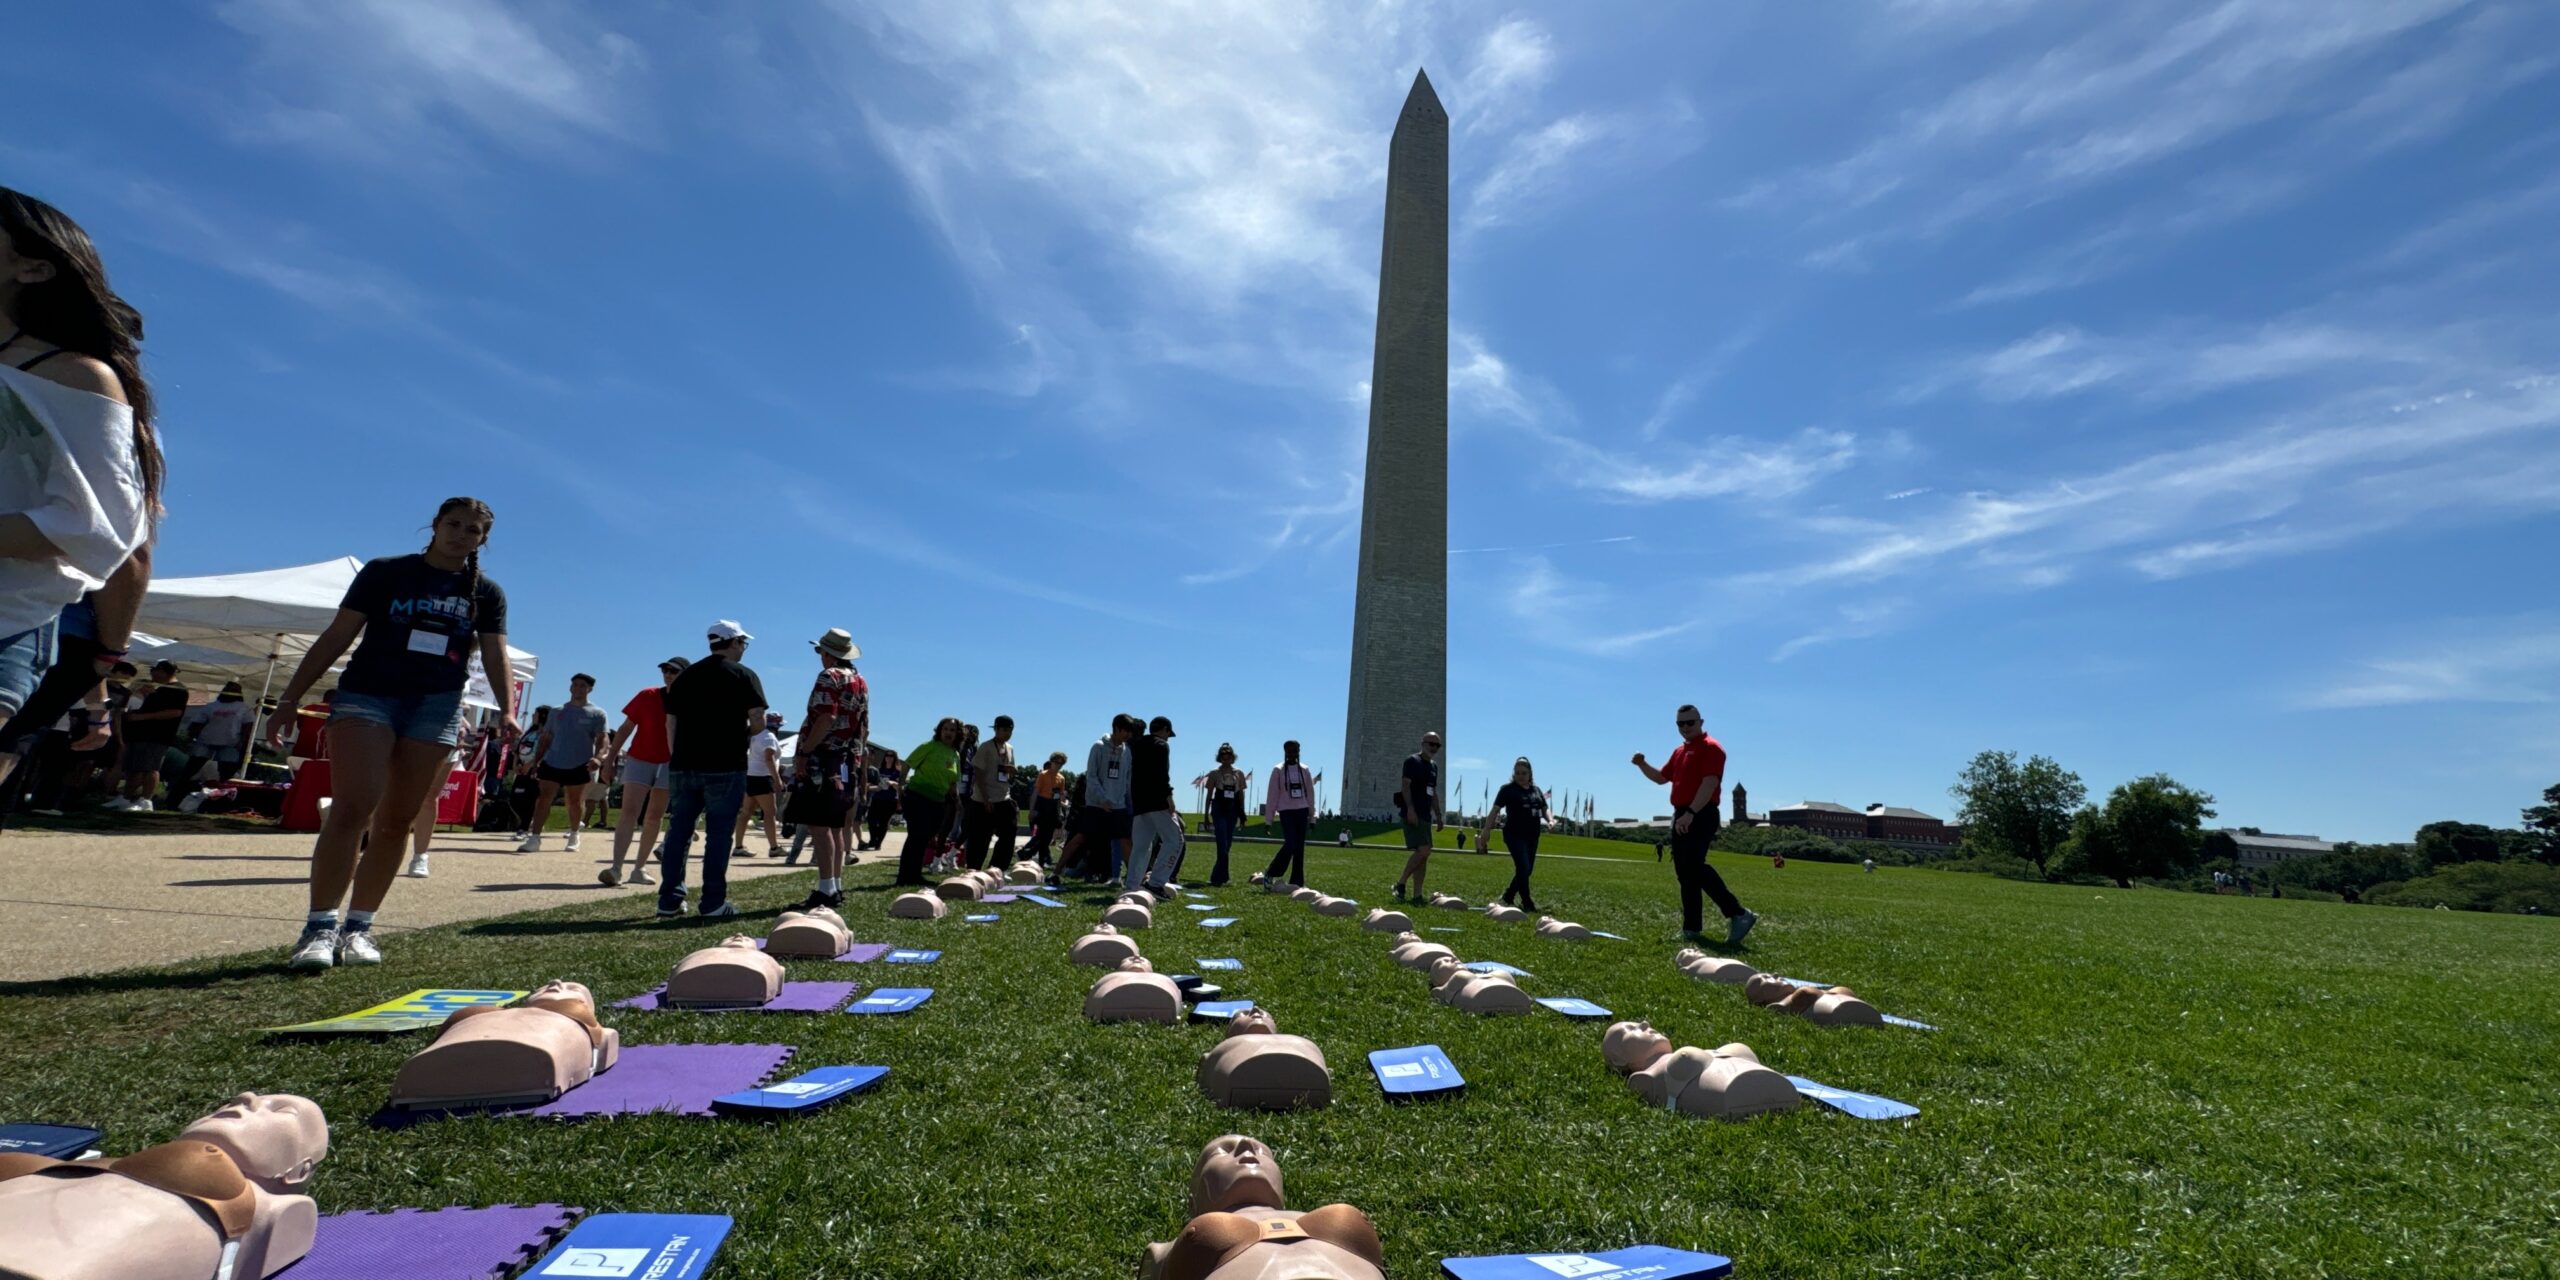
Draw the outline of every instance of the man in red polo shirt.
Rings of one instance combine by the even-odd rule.
[[[1725,947],[1739,946],[1759,918],[1740,904],[1706,858],[1719,828],[1718,808],[1727,756],[1722,744],[1704,731],[1701,713],[1696,706],[1684,704],[1676,712],[1676,726],[1683,740],[1660,771],[1653,767],[1641,751],[1631,761],[1653,784],[1670,783],[1674,815],[1671,857],[1681,888],[1684,940],[1703,941],[1701,895],[1711,898],[1728,923]]]

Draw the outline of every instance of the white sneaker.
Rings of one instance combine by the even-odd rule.
[[[286,963],[288,970],[299,972],[313,972],[329,969],[336,963],[339,945],[339,935],[334,925],[312,924],[306,926]]]
[[[598,882],[607,887],[617,887],[621,881],[618,868],[601,870],[598,874]]]
[[[573,829],[567,836],[565,847],[567,851],[574,852],[579,849],[580,833]]]
[[[424,853],[413,856],[403,874],[409,878],[428,878],[430,873],[429,855]]]
[[[698,912],[700,917],[713,919],[732,917],[742,914],[740,910],[734,903],[724,902],[718,907]]]
[[[530,853],[539,851],[541,846],[541,834],[529,834],[519,846],[516,852],[523,853]]]
[[[132,802],[124,797],[118,796],[111,799],[100,806],[102,810],[119,812],[128,810],[132,808]]]
[[[382,963],[383,955],[373,942],[368,928],[345,931],[339,935],[338,963],[345,965],[369,965]]]
[[[645,866],[634,870],[626,882],[631,886],[647,886],[657,884],[656,880],[648,874]]]
[[[141,799],[133,802],[130,807],[130,811],[147,813],[155,811],[155,806],[153,801],[149,799]]]

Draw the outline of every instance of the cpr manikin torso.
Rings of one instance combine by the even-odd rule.
[[[982,898],[997,887],[999,880],[994,873],[986,871],[969,871],[948,878],[937,884],[935,895],[944,900],[972,901]]]
[[[1586,927],[1574,922],[1560,921],[1548,916],[1540,916],[1534,931],[1540,936],[1576,940],[1585,940],[1592,936]]]
[[[1726,957],[1712,956],[1693,947],[1680,951],[1675,957],[1675,965],[1685,974],[1694,979],[1730,984],[1745,984],[1758,972],[1743,962]]]
[[[1467,910],[1471,909],[1469,904],[1462,899],[1453,895],[1442,893],[1430,894],[1429,905],[1436,908]]]
[[[1139,949],[1134,941],[1124,936],[1112,925],[1102,923],[1071,945],[1070,958],[1075,964],[1116,968],[1124,961],[1139,956]]]
[[[613,1066],[618,1057],[618,1033],[596,1022],[592,997],[584,985],[556,980],[540,988],[521,1006],[464,1008],[450,1015],[432,1043],[409,1058],[396,1073],[391,1092],[391,1105],[415,1108],[445,1108],[549,1102]]]
[[[1150,928],[1152,924],[1152,897],[1143,893],[1136,893],[1125,896],[1106,909],[1102,918],[1104,923],[1119,929],[1137,929]]]
[[[1189,1195],[1189,1223],[1174,1241],[1149,1245],[1138,1266],[1139,1280],[1384,1280],[1383,1253],[1375,1226],[1358,1209],[1337,1203],[1302,1213],[1286,1209],[1279,1167],[1270,1148],[1256,1139],[1230,1134],[1208,1143],[1196,1164]]]
[[[1289,895],[1294,901],[1311,904],[1325,896],[1319,891],[1312,888],[1300,886],[1290,890]]]
[[[1526,913],[1521,909],[1497,902],[1488,904],[1482,909],[1488,919],[1497,922],[1514,922],[1526,919]]]
[[[1801,1015],[1819,1026],[1883,1025],[1881,1013],[1846,987],[1817,988],[1805,987],[1792,991],[1774,1006],[1784,1011]]]
[[[224,1270],[227,1253],[233,1280],[260,1280],[308,1254],[316,1228],[316,1205],[302,1191],[329,1147],[326,1121],[316,1103],[290,1095],[244,1094],[193,1125],[176,1140],[115,1161],[68,1163],[22,1155],[0,1155],[0,1276],[12,1280],[212,1280]]]
[[[1389,956],[1400,966],[1426,972],[1441,958],[1454,959],[1454,953],[1444,945],[1420,939],[1415,933],[1407,932],[1398,935]]]
[[[1031,861],[1016,862],[1006,874],[1006,879],[1009,884],[1017,886],[1035,886],[1043,883],[1044,871],[1039,863]]]
[[[821,906],[808,911],[785,911],[778,917],[766,940],[766,952],[774,956],[825,958],[830,959],[843,955],[851,945],[849,928],[834,910]]]
[[[1328,896],[1320,896],[1311,903],[1312,908],[1316,914],[1331,917],[1344,918],[1356,915],[1359,909],[1357,902],[1351,899]]]
[[[1268,1012],[1253,1007],[1239,1012],[1231,1019],[1224,1039],[1201,1057],[1197,1080],[1208,1098],[1222,1107],[1276,1110],[1328,1106],[1331,1094],[1329,1067],[1319,1047],[1302,1036],[1277,1034],[1276,1023]]]
[[[948,909],[943,900],[937,893],[919,890],[900,895],[891,901],[888,911],[893,918],[940,919],[946,915]]]
[[[1785,1076],[1761,1065],[1748,1046],[1733,1042],[1711,1051],[1690,1046],[1658,1054],[1627,1077],[1631,1089],[1650,1104],[1692,1115],[1733,1119],[1800,1106],[1802,1096]]]
[[[1800,988],[1775,975],[1762,973],[1752,975],[1743,981],[1745,998],[1753,1005],[1769,1006],[1778,1004]]]
[[[1142,1021],[1172,1024],[1182,1021],[1183,1003],[1179,987],[1168,977],[1154,973],[1151,963],[1140,956],[1122,961],[1115,970],[1096,981],[1085,1000],[1084,1011],[1088,1019],[1099,1022]]]
[[[1363,920],[1362,926],[1365,930],[1393,933],[1413,932],[1414,926],[1412,921],[1405,913],[1380,908],[1371,910]]]
[[[1490,1015],[1526,1014],[1534,1009],[1534,1003],[1508,975],[1473,972],[1465,969],[1452,957],[1437,960],[1428,972],[1436,999],[1466,1012]]]
[[[718,945],[693,952],[678,961],[671,973],[661,1002],[672,1007],[717,1008],[740,1008],[761,1006],[779,995],[783,980],[782,966],[743,935],[732,935]]]

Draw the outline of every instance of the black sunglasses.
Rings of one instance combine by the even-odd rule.
[[[1675,721],[1676,725],[1681,727],[1694,726],[1702,722],[1696,718],[1682,718]]]

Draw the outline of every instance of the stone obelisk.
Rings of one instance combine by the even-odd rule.
[[[1448,118],[1426,75],[1418,73],[1392,136],[1389,156],[1344,761],[1340,788],[1342,813],[1359,817],[1392,814],[1404,759],[1417,750],[1424,732],[1442,730],[1446,708],[1447,552],[1447,404]]]

